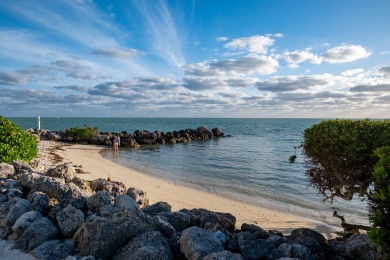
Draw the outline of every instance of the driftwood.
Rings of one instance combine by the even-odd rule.
[[[345,221],[344,216],[338,215],[337,211],[334,211],[333,213],[333,217],[336,217],[340,219],[342,223],[341,222],[341,226],[344,228],[344,232],[352,232],[360,230],[366,230],[366,231],[370,230],[370,227],[362,225],[360,225],[350,224]]]

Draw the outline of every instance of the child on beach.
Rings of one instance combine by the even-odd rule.
[[[114,151],[116,153],[117,153],[119,149],[120,143],[120,137],[117,135],[116,134],[113,141]]]

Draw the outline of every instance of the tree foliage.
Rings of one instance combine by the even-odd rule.
[[[4,162],[9,163],[17,159],[26,161],[30,161],[38,155],[38,151],[36,138],[21,129],[15,124],[10,120],[0,115],[0,162]]]
[[[373,175],[374,179],[373,184],[373,190],[369,194],[369,215],[373,226],[368,234],[372,242],[378,246],[383,250],[390,253],[390,146],[387,147],[379,148],[375,153],[379,160],[374,167]]]
[[[390,146],[390,121],[386,120],[382,121],[372,121],[367,119],[365,120],[328,120],[312,126],[304,131],[304,140],[302,144],[303,153],[306,157],[306,172],[312,185],[317,188],[319,192],[332,201],[334,197],[340,197],[346,200],[351,200],[354,194],[358,194],[363,195],[367,193],[368,189],[374,178],[372,174],[374,165],[378,162],[378,158],[374,152],[377,148],[385,146]]]
[[[82,127],[75,127],[67,129],[66,130],[66,134],[68,137],[72,137],[77,140],[88,140],[97,135],[98,133],[98,128],[96,127],[92,127],[85,125]]]

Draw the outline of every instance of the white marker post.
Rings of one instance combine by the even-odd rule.
[[[38,125],[38,130],[40,130],[40,117],[39,115],[37,119]]]

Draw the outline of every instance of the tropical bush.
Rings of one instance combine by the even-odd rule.
[[[372,242],[385,252],[390,252],[390,146],[386,147],[380,148],[375,153],[379,160],[374,167],[373,175],[374,179],[373,184],[373,190],[369,194],[369,215],[373,226],[368,234]]]
[[[85,125],[82,127],[75,127],[67,129],[66,130],[65,134],[69,137],[72,137],[77,140],[88,140],[97,135],[98,133],[98,128],[96,127],[92,127]]]
[[[374,153],[376,149],[386,146],[390,146],[390,121],[386,120],[382,121],[372,121],[368,120],[328,120],[312,126],[304,131],[304,140],[302,144],[303,153],[306,157],[305,165],[307,170],[306,172],[312,185],[327,199],[333,200],[334,197],[340,197],[346,200],[351,200],[354,194],[365,195],[374,178],[372,173],[375,164],[380,160]]]
[[[328,120],[312,126],[304,131],[304,140],[301,146],[306,157],[305,161],[306,173],[311,183],[326,199],[330,199],[332,203],[335,196],[346,200],[351,200],[355,194],[369,199],[369,216],[373,226],[369,233],[372,242],[384,251],[390,251],[390,150],[390,120],[375,121],[367,120]],[[295,160],[296,156],[290,156],[290,162]]]
[[[38,155],[38,151],[36,138],[21,129],[14,123],[10,120],[0,115],[0,162],[10,163],[14,160],[23,160],[28,162],[35,158]]]

